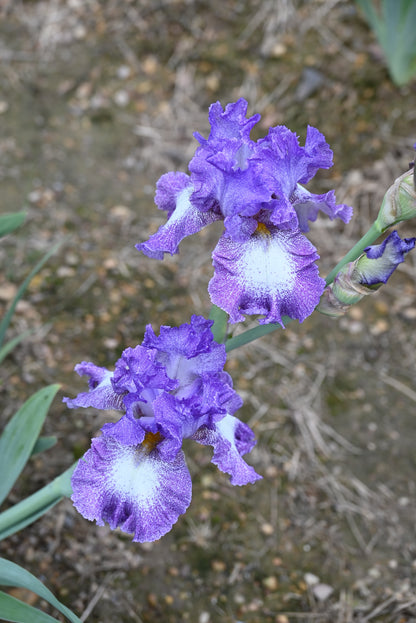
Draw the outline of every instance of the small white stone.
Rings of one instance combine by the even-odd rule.
[[[377,579],[381,577],[381,573],[380,569],[376,567],[371,567],[368,572],[368,576],[374,579]]]
[[[86,27],[82,24],[78,24],[75,28],[73,32],[75,39],[80,40],[84,39],[87,35],[87,31]]]
[[[113,98],[116,105],[120,107],[124,107],[128,105],[130,101],[130,97],[128,92],[123,89],[119,89],[121,90],[116,91]]]
[[[330,586],[326,584],[322,583],[317,583],[312,589],[314,596],[320,601],[324,601],[332,594],[334,589]]]
[[[121,65],[117,70],[117,77],[120,79],[125,79],[129,78],[131,74],[131,70],[129,66],[125,65]]]
[[[308,586],[313,586],[319,583],[319,577],[314,574],[310,573],[305,573],[304,578],[305,581]]]
[[[31,191],[28,195],[28,201],[31,203],[35,203],[39,201],[42,197],[42,192],[39,190],[33,190],[35,191]]]

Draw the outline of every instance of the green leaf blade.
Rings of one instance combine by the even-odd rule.
[[[39,510],[25,516],[25,518],[10,525],[7,528],[3,529],[0,528],[0,541],[17,532],[39,519],[57,504],[62,498],[62,496],[57,498],[48,504],[39,509]]]
[[[5,334],[10,323],[13,314],[17,304],[22,297],[34,276],[39,272],[44,265],[60,246],[61,246],[62,242],[58,242],[48,251],[34,267],[19,288],[9,308],[0,323],[0,348],[3,343]]]
[[[0,558],[0,585],[24,588],[35,593],[45,600],[65,616],[73,623],[81,623],[81,619],[74,614],[70,609],[63,605],[41,581],[28,571],[16,564],[4,558]],[[28,620],[28,623],[32,623],[32,620]]]
[[[16,229],[23,223],[26,217],[26,212],[23,211],[21,212],[5,214],[0,216],[0,237],[4,236]]]
[[[42,436],[44,437],[39,437],[36,441],[34,446],[32,450],[31,456],[45,451],[53,447],[57,442],[57,436]]]
[[[407,83],[416,76],[416,2],[412,0],[382,0],[380,4],[373,0],[355,0],[363,12],[370,26],[373,30],[384,53],[391,78],[396,85],[401,86]],[[376,7],[380,8],[379,12]]]
[[[25,498],[15,505],[0,513],[0,540],[1,540],[20,530],[35,521],[48,511],[64,497],[70,497],[72,494],[72,476],[78,462],[76,462],[53,480],[30,496]]]
[[[0,504],[4,501],[24,467],[31,454],[36,441],[38,437],[51,403],[60,387],[59,385],[54,384],[40,390],[30,397],[7,424],[0,438],[0,473],[2,477],[0,481]]]
[[[6,621],[14,623],[59,623],[58,620],[25,603],[2,591],[0,591],[0,613],[1,621]]]
[[[14,348],[17,345],[27,337],[33,333],[33,329],[28,329],[9,341],[0,348],[0,364],[5,358]]]

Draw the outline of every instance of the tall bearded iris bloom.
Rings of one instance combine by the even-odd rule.
[[[117,422],[104,424],[101,437],[92,440],[91,447],[79,462],[72,477],[73,503],[83,516],[102,525],[107,521],[111,528],[119,527],[126,532],[133,533],[133,541],[154,541],[169,531],[180,515],[185,512],[191,501],[191,480],[182,449],[182,440],[188,438],[213,447],[213,463],[230,475],[232,485],[242,485],[255,482],[261,477],[241,458],[255,446],[254,435],[250,428],[233,415],[243,402],[233,389],[231,377],[223,369],[226,360],[225,347],[213,341],[212,321],[193,315],[191,322],[177,327],[162,326],[158,337],[148,324],[142,345],[126,349],[116,363],[114,372],[87,362],[76,365],[76,372],[89,378],[89,392],[80,393],[75,399],[63,399],[70,408],[89,407],[120,410],[124,413]]]
[[[315,221],[320,210],[331,219],[338,218],[347,223],[353,209],[343,204],[337,205],[333,191],[318,195],[310,192],[303,186],[313,178],[318,169],[332,167],[332,152],[323,135],[315,128],[308,126],[305,146],[300,146],[297,135],[284,126],[270,128],[267,136],[255,142],[250,139],[250,131],[260,118],[260,114],[246,119],[247,101],[241,99],[223,109],[218,101],[208,110],[211,130],[208,140],[195,132],[200,145],[189,164],[190,175],[178,172],[167,173],[158,180],[155,200],[158,208],[167,211],[168,221],[145,242],[135,246],[149,257],[163,259],[165,253],[175,254],[182,239],[216,220],[224,221],[224,231],[213,253],[214,275],[209,285],[209,292],[213,303],[227,312],[232,323],[244,320],[244,314],[264,314],[261,323],[281,322],[284,315],[303,321],[317,305],[325,286],[315,262],[319,257],[315,248],[304,234],[309,230],[309,221]]]

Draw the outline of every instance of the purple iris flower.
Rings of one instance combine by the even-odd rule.
[[[243,402],[233,389],[231,377],[223,369],[226,360],[225,347],[214,342],[211,330],[212,322],[200,316],[192,316],[191,322],[177,327],[161,326],[159,337],[147,326],[142,344],[124,351],[112,372],[91,363],[79,363],[75,369],[80,375],[89,377],[89,392],[80,393],[75,399],[63,399],[70,408],[89,407],[120,410],[124,413],[117,422],[104,424],[101,437],[93,439],[91,447],[79,462],[72,477],[73,503],[83,516],[103,526],[106,521],[112,529],[119,527],[126,532],[133,533],[133,541],[154,541],[169,531],[180,515],[185,512],[191,501],[191,480],[182,449],[182,439],[189,438],[214,448],[212,461],[222,471],[230,474],[233,485],[253,483],[261,477],[241,458],[256,445],[252,429],[233,415]]]
[[[309,221],[315,221],[320,210],[331,219],[338,218],[347,223],[351,216],[352,208],[344,204],[336,204],[334,190],[320,195],[310,193],[303,185],[314,177],[318,169],[332,167],[332,152],[323,135],[315,128],[308,126],[305,145],[300,147],[297,135],[284,126],[270,128],[267,136],[255,142],[250,139],[250,131],[260,118],[260,114],[246,119],[247,101],[241,99],[223,109],[218,101],[208,110],[211,130],[208,140],[195,132],[200,145],[189,164],[190,175],[179,172],[169,172],[158,180],[155,201],[158,208],[167,211],[167,222],[145,242],[135,246],[149,257],[163,259],[165,253],[175,254],[182,239],[201,230],[205,226],[217,220],[224,221],[224,231],[213,253],[214,274],[208,289],[213,303],[227,312],[232,323],[244,320],[244,314],[264,314],[259,323],[281,322],[284,315],[303,321],[316,308],[325,285],[315,262],[319,257],[315,248],[303,233],[309,231]]]

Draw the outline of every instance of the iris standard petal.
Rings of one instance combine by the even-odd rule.
[[[107,522],[112,529],[119,527],[122,531],[133,534],[133,541],[143,542],[156,540],[168,532],[181,514],[185,512],[191,502],[191,478],[182,452],[179,452],[173,461],[168,462],[161,459],[154,443],[156,436],[148,437],[141,446],[125,446],[110,437],[104,436],[93,440],[91,448],[79,462],[72,477],[72,501],[79,512],[87,519],[96,521],[98,525],[103,525]]]
[[[206,428],[201,428],[192,438],[202,445],[212,445],[214,450],[212,461],[220,470],[231,475],[230,481],[232,485],[244,485],[249,483],[253,483],[262,478],[255,470],[242,459],[242,455],[249,453],[256,443],[253,432],[248,425],[230,415],[226,415],[223,419],[216,423],[212,429]]]
[[[260,115],[256,114],[246,120],[248,102],[241,97],[237,102],[228,104],[223,110],[220,102],[213,103],[209,109],[209,120],[211,128],[209,139],[205,139],[199,133],[195,132],[194,135],[203,146],[208,142],[214,142],[218,140],[231,139],[237,138],[248,141],[251,130],[256,123],[260,120]]]
[[[166,391],[172,390],[178,385],[177,381],[170,379],[166,374],[165,368],[156,361],[157,351],[146,348],[143,346],[139,345],[134,348],[129,348],[125,349],[116,364],[112,380],[113,386],[119,393],[127,392],[137,394],[137,397],[143,397],[143,401],[146,402],[145,394],[149,394],[149,390],[162,389]]]
[[[213,253],[214,276],[211,280],[208,289],[213,303],[227,312],[232,323],[244,320],[244,314],[265,314],[265,318],[258,321],[262,324],[273,322],[282,323],[282,316],[286,315],[302,321],[311,314],[318,303],[326,282],[319,277],[319,271],[314,262],[319,257],[314,246],[298,231],[282,231],[275,227],[260,226],[254,235],[244,243],[236,243],[223,235]]]
[[[269,189],[279,197],[285,196],[289,200],[298,183],[305,183],[313,177],[319,168],[330,168],[332,164],[332,152],[323,135],[316,129],[309,126],[305,146],[300,146],[298,136],[285,126],[277,126],[269,129],[268,135],[257,141],[254,153],[258,160],[259,173],[268,185]]]
[[[250,160],[250,146],[233,139],[222,145],[216,145],[216,150],[212,152],[207,148],[200,147],[189,164],[195,191],[191,197],[192,203],[202,211],[211,209],[217,212],[224,221],[225,228],[234,240],[246,239],[253,233],[257,225],[256,221],[253,217],[261,210],[263,202],[270,202],[271,192],[264,182],[258,172],[256,163]]]
[[[178,327],[171,327],[161,326],[159,337],[155,334],[151,325],[147,325],[143,343],[144,347],[158,350],[156,360],[164,366],[169,377],[179,381],[181,389],[193,382],[195,378],[204,373],[214,374],[223,370],[226,359],[225,346],[215,343],[211,329],[213,321],[200,316],[192,315],[190,323],[183,324]]]

